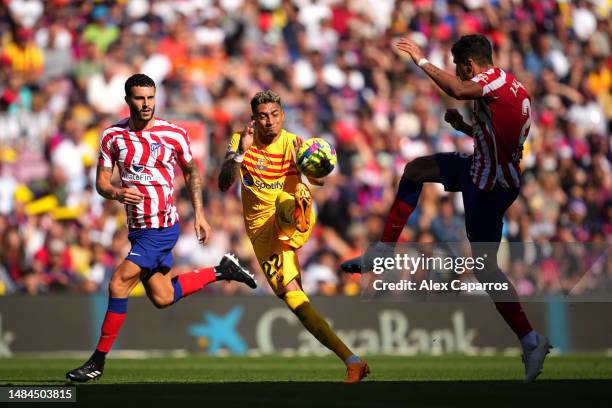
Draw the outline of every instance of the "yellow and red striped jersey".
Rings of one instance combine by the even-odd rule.
[[[241,181],[241,191],[243,207],[243,213],[248,236],[252,239],[258,235],[259,230],[275,212],[275,201],[281,190],[293,194],[296,186],[301,180],[301,176],[295,165],[292,155],[293,143],[297,136],[283,129],[276,141],[266,146],[255,140],[252,146],[245,152],[240,171]],[[231,152],[237,152],[240,140],[240,133],[234,133],[227,150]]]

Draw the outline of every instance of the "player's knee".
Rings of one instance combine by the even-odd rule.
[[[422,183],[435,180],[436,166],[435,159],[425,156],[427,157],[419,157],[406,164],[405,169],[404,167],[403,177],[413,182],[418,183]]]
[[[420,175],[422,174],[422,170],[424,166],[424,158],[420,157],[407,163],[404,169],[403,177],[411,181],[415,182],[419,182]]]
[[[174,303],[174,291],[164,287],[160,285],[157,286],[149,285],[147,293],[150,299],[156,308],[161,309],[169,306]]]
[[[126,282],[118,276],[113,276],[109,283],[109,289],[111,297],[125,297],[129,294],[126,293],[127,287]]]
[[[152,302],[156,308],[161,309],[165,308],[173,304],[174,302],[174,298],[173,294],[169,293],[165,293],[161,294],[157,293],[151,295],[150,298]]]

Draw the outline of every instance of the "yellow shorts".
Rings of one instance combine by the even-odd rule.
[[[295,207],[294,196],[286,192],[281,192],[275,202],[276,210],[275,215],[270,218],[267,223],[263,225],[257,236],[251,239],[252,244],[259,263],[271,287],[276,294],[282,293],[284,287],[297,277],[300,277],[301,271],[295,249],[302,247],[309,237],[316,218],[313,211],[311,211],[310,227],[307,231],[302,233],[296,230],[293,220],[293,214]]]

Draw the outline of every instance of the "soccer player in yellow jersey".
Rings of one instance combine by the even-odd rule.
[[[261,267],[274,293],[284,301],[311,334],[343,360],[347,368],[345,381],[351,383],[358,382],[370,373],[368,365],[349,350],[323,318],[312,306],[301,285],[301,271],[295,251],[305,243],[315,222],[315,216],[312,210],[312,196],[307,186],[301,183],[301,175],[295,166],[295,154],[302,142],[301,138],[283,129],[284,114],[279,95],[269,90],[259,92],[251,99],[252,120],[241,133],[233,134],[219,178],[220,191],[226,191],[240,177],[243,208],[246,229]],[[320,185],[322,180],[310,179],[311,183]]]

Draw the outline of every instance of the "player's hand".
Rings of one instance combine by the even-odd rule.
[[[444,120],[451,125],[454,129],[459,130],[464,121],[462,116],[457,109],[447,109],[444,116]]]
[[[241,136],[239,146],[239,150],[243,153],[247,151],[249,147],[253,144],[254,136],[255,128],[254,130],[255,121],[251,120],[247,125],[243,131],[241,132]]]
[[[204,245],[204,244],[208,243],[211,232],[211,228],[206,219],[203,215],[196,214],[194,224],[196,235],[199,242]]]
[[[135,205],[140,203],[144,199],[144,195],[138,189],[132,188],[122,188],[118,191],[116,199],[120,202],[124,204],[128,204]]]
[[[293,141],[293,148],[291,151],[293,161],[297,166],[297,153],[299,150],[304,141],[301,137],[297,136]]]
[[[404,36],[394,45],[397,49],[406,53],[409,54],[415,63],[418,63],[420,59],[424,58],[424,54],[418,45],[414,41],[410,40],[408,36]]]
[[[301,137],[297,136],[295,140],[294,138],[293,144],[293,148],[291,152],[292,154],[293,161],[297,166],[297,153],[299,150],[304,141]],[[318,186],[323,186],[324,184],[324,180],[323,178],[319,178],[307,177],[307,179],[311,185]]]

